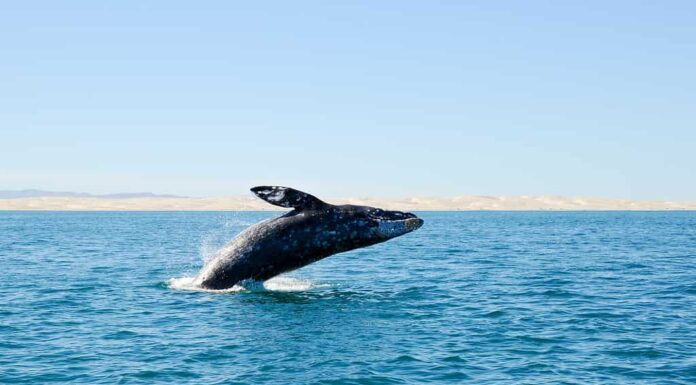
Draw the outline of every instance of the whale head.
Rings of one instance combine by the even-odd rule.
[[[345,250],[372,245],[409,233],[421,227],[424,222],[413,213],[386,210],[374,207],[353,205],[335,205],[329,204],[307,193],[287,187],[275,186],[260,186],[250,189],[258,197],[273,205],[295,209],[285,215],[286,219],[292,218],[293,222],[304,230],[312,229],[316,243],[328,243],[334,245],[334,251]]]
[[[285,219],[292,221],[294,230],[305,234],[302,238],[307,245],[324,247],[331,253],[347,251],[372,245],[390,240],[413,231],[421,227],[424,221],[412,213],[397,211],[390,211],[374,207],[351,205],[327,205],[307,210],[295,210],[286,214]]]
[[[412,213],[397,211],[390,211],[374,207],[364,206],[344,205],[346,206],[333,206],[344,216],[357,225],[355,227],[366,228],[362,235],[376,242],[382,242],[405,234],[413,231],[419,228],[423,225],[424,221]]]

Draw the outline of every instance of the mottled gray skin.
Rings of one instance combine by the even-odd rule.
[[[203,288],[212,289],[227,289],[244,280],[252,280],[263,281],[285,272],[296,269],[334,254],[379,243],[412,231],[420,227],[424,222],[413,214],[394,211],[386,211],[372,207],[348,205],[337,206],[328,204],[308,194],[286,187],[262,186],[251,189],[255,194],[270,203],[284,207],[293,207],[293,210],[277,218],[267,220],[249,227],[224,247],[205,265],[196,278],[195,283]]]

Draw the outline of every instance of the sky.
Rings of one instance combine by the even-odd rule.
[[[145,191],[193,196],[242,195],[254,184],[290,185],[323,197],[381,197],[483,195],[576,195],[633,199],[696,200],[696,1],[485,1],[17,1],[0,4],[0,189],[34,188],[102,193]]]

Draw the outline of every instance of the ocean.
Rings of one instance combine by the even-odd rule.
[[[515,384],[696,384],[696,212],[418,212],[426,223],[421,229],[385,243],[333,256],[270,281],[222,293],[189,290],[186,284],[212,253],[248,225],[278,214],[269,212],[0,212],[0,384],[45,384]]]

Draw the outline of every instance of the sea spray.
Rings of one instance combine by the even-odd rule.
[[[327,284],[316,283],[310,280],[287,276],[279,276],[263,282],[247,280],[228,289],[218,290],[206,289],[202,288],[194,283],[195,277],[189,276],[174,278],[168,279],[167,286],[172,289],[179,290],[201,291],[215,293],[255,292],[262,292],[266,291],[273,292],[298,292],[329,287]]]
[[[207,232],[201,236],[199,251],[200,256],[204,264],[207,262],[216,254],[216,252],[243,230],[254,223],[245,218],[241,218],[237,212],[235,212],[230,216],[221,217],[222,223],[221,225]]]

